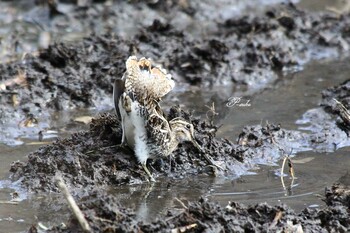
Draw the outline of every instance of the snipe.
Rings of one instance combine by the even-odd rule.
[[[155,181],[148,169],[146,165],[148,158],[160,157],[169,155],[178,147],[179,143],[186,141],[192,142],[194,146],[201,150],[201,148],[195,139],[193,125],[181,118],[176,118],[168,122],[164,115],[162,110],[159,105],[161,98],[174,88],[175,84],[170,75],[163,69],[159,67],[152,67],[150,60],[145,58],[138,59],[134,56],[130,56],[126,62],[126,71],[121,79],[117,79],[114,84],[114,91],[113,95],[116,112],[121,122],[123,134],[122,139],[122,144],[126,144],[133,149],[138,160],[149,177],[151,181]]]

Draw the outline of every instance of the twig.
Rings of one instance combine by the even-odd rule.
[[[285,155],[284,159],[283,160],[280,176],[281,182],[284,190],[287,190],[287,194],[285,195],[288,195],[288,192],[291,191],[291,187],[292,188],[294,183],[295,177],[294,167],[292,162],[290,158],[289,159],[289,155]],[[288,191],[284,182],[284,178],[283,174],[286,161],[288,161],[289,171],[290,174],[292,178],[292,180],[289,186],[289,187]]]
[[[71,194],[70,194],[68,189],[63,180],[62,177],[58,177],[56,181],[57,183],[57,185],[65,197],[73,213],[79,222],[82,228],[85,232],[91,232],[91,229],[81,210],[79,208]]]
[[[187,210],[188,208],[179,198],[175,197],[174,200],[176,200],[183,208]]]
[[[171,233],[182,233],[186,232],[186,231],[191,229],[197,227],[197,225],[195,222],[194,224],[190,224],[186,226],[180,227],[175,228],[171,230]]]
[[[211,125],[213,125],[213,123],[215,116],[219,115],[220,114],[216,112],[215,108],[215,104],[213,101],[211,106],[209,106],[205,105],[205,108],[206,106],[209,110],[206,112],[206,116],[209,121],[210,121]]]
[[[285,158],[284,157],[281,169],[280,176],[283,177],[283,175],[285,164],[287,160],[288,157],[286,155]]]
[[[178,217],[183,214],[186,213],[186,210],[182,209],[180,212],[175,215],[170,217],[164,220],[167,222],[173,219]]]
[[[7,204],[18,205],[18,202],[14,201],[0,201],[0,204]]]
[[[283,177],[283,174],[286,161],[288,161],[289,172],[293,180],[294,178],[295,180],[295,174],[293,162],[291,160],[288,155],[285,155],[285,159],[284,157],[281,170],[281,177]]]
[[[346,125],[350,125],[350,111],[339,101],[334,98],[333,100],[335,101],[337,108],[339,112],[339,114],[338,114],[343,121]]]
[[[274,219],[269,227],[269,229],[270,229],[276,226],[278,222],[282,217],[283,212],[281,211],[277,211],[275,216]]]
[[[96,216],[92,217],[96,220],[103,222],[107,222],[108,223],[113,224],[116,222],[111,220],[98,217],[94,217]]]
[[[292,177],[293,180],[295,177],[294,166],[291,159],[288,157],[288,161],[289,171]]]

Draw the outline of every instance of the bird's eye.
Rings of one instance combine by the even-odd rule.
[[[189,125],[188,123],[186,126],[187,129],[190,129],[191,127],[190,123]]]

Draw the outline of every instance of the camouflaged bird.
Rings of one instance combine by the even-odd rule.
[[[113,96],[116,111],[121,123],[123,133],[122,140],[122,144],[126,144],[133,149],[137,158],[151,181],[155,181],[148,169],[146,165],[148,158],[152,158],[168,156],[178,147],[179,143],[186,141],[192,142],[194,146],[201,150],[201,148],[195,139],[193,125],[181,118],[176,118],[168,122],[164,115],[159,103],[161,99],[174,88],[175,84],[170,75],[165,70],[160,67],[152,67],[151,60],[144,58],[138,59],[134,56],[130,56],[126,62],[126,71],[121,79],[117,79],[114,84],[114,91]]]

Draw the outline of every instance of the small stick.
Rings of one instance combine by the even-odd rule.
[[[57,183],[57,185],[65,197],[73,213],[79,222],[82,228],[85,232],[91,232],[91,229],[81,210],[79,208],[71,194],[70,194],[68,189],[63,180],[62,177],[58,177],[56,181]]]
[[[194,224],[190,224],[186,226],[175,228],[171,230],[171,233],[183,233],[187,231],[187,230],[191,230],[193,228],[197,227],[197,225],[195,222]]]
[[[269,227],[269,229],[270,229],[276,226],[278,222],[282,217],[283,213],[282,211],[277,211],[272,223],[271,224]]]
[[[290,158],[288,156],[288,161],[289,171],[293,179],[295,178],[294,166]]]
[[[167,222],[171,220],[180,216],[186,212],[186,210],[182,209],[179,213],[164,220]]]
[[[280,176],[283,177],[283,174],[285,165],[287,158],[287,156],[285,156],[285,159],[284,157],[281,169],[281,173]]]
[[[350,111],[339,101],[335,99],[332,99],[336,102],[337,108],[338,109],[340,118],[342,119],[345,124],[350,125]]]
[[[283,174],[286,161],[288,161],[289,171],[290,174],[293,180],[295,179],[295,174],[293,162],[291,160],[288,155],[285,155],[285,159],[284,157],[281,169],[281,173],[280,174],[282,178],[283,176]]]
[[[176,200],[183,208],[187,210],[188,208],[179,198],[175,197],[174,200]]]
[[[19,203],[15,201],[0,201],[0,204],[9,204],[16,205]]]

